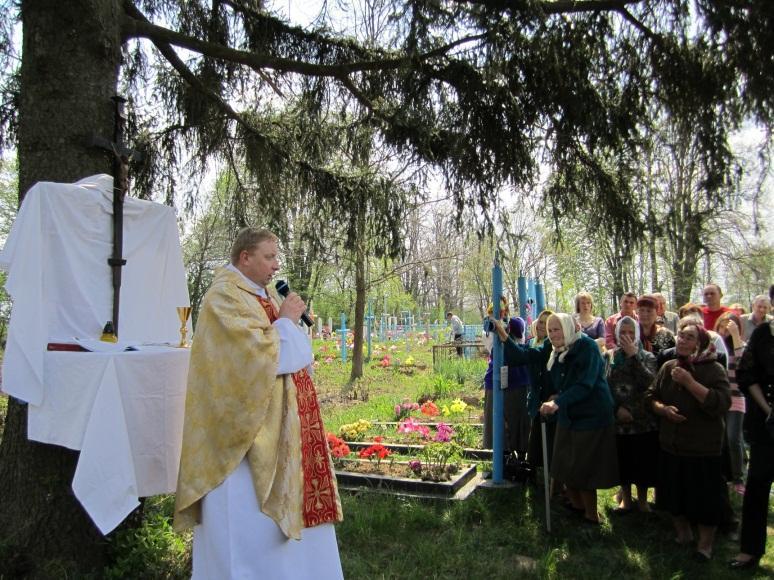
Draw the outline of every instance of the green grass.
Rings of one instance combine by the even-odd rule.
[[[726,561],[736,553],[737,544],[719,535],[713,560],[706,565],[690,561],[691,550],[673,544],[669,518],[662,514],[645,516],[636,512],[624,517],[606,515],[606,524],[599,530],[589,529],[573,516],[553,510],[551,535],[545,532],[542,493],[539,489],[517,487],[504,490],[481,489],[465,502],[417,500],[364,492],[344,495],[345,521],[336,528],[346,578],[441,578],[458,577],[481,578],[576,578],[580,579],[659,578],[736,578],[740,576],[726,569]],[[613,508],[612,491],[600,494],[605,508]],[[765,578],[773,563],[770,555],[766,560],[768,570],[744,577]]]
[[[762,569],[753,574],[738,574],[727,570],[726,563],[737,551],[738,543],[719,535],[716,541],[714,559],[706,565],[691,562],[691,549],[673,544],[669,518],[664,514],[615,516],[611,514],[614,489],[600,493],[600,509],[606,520],[600,530],[589,528],[557,506],[552,509],[552,534],[545,531],[542,489],[518,486],[508,489],[480,489],[466,501],[423,500],[368,492],[341,492],[345,520],[337,526],[337,536],[345,578],[401,579],[406,578],[563,578],[598,580],[627,578],[648,579],[677,578],[768,578],[772,569],[772,539]],[[171,532],[168,523],[172,510],[172,496],[165,496],[146,506],[146,523],[140,530],[111,539],[118,561],[105,572],[107,578],[136,577],[132,571],[143,570],[142,577],[183,578],[190,574],[190,536],[182,537]]]

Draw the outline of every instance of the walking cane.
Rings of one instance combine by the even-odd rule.
[[[545,492],[545,503],[546,525],[547,532],[551,532],[550,494],[549,469],[547,445],[546,420],[541,414],[540,419],[541,425],[543,468]]]

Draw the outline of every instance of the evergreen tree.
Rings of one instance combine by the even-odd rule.
[[[324,28],[293,27],[264,8],[260,0],[6,0],[0,45],[5,67],[0,114],[0,143],[17,146],[21,195],[38,180],[69,181],[109,170],[109,159],[84,145],[90,134],[110,135],[113,120],[110,99],[119,88],[134,100],[131,143],[144,143],[147,162],[134,170],[134,192],[145,197],[158,190],[171,202],[186,150],[193,156],[185,170],[193,176],[213,157],[245,170],[257,187],[240,190],[231,207],[237,224],[250,204],[259,204],[276,222],[299,192],[322,223],[334,214],[346,227],[348,247],[358,242],[358,218],[365,204],[376,234],[374,252],[394,256],[402,250],[397,224],[403,199],[384,195],[379,180],[364,181],[328,160],[325,136],[316,130],[330,119],[343,124],[334,139],[347,138],[346,123],[373,129],[382,145],[414,163],[430,162],[441,171],[459,216],[478,215],[486,228],[498,208],[497,192],[504,182],[527,187],[537,178],[540,146],[563,187],[548,189],[546,203],[560,214],[591,209],[603,220],[626,227],[639,218],[608,194],[609,171],[600,160],[637,142],[656,112],[669,112],[672,123],[694,134],[708,197],[719,195],[731,166],[726,134],[749,115],[770,126],[774,100],[774,74],[771,67],[774,4],[768,0],[741,2],[730,0],[394,0],[391,34],[383,43],[362,43]],[[27,442],[23,405],[11,400],[0,455],[0,532],[4,553],[0,564],[9,574],[44,575],[52,560],[77,571],[98,570],[104,560],[104,545],[68,491],[75,459],[67,450]],[[21,66],[14,69],[10,26],[17,11],[23,25]],[[310,129],[294,133],[273,113],[278,100],[293,104],[299,113],[292,126]],[[285,171],[293,171],[300,186],[294,194],[272,187]]]

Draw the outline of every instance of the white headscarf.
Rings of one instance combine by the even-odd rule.
[[[640,343],[640,325],[632,317],[626,316],[622,316],[618,321],[615,328],[615,337],[617,346],[620,342],[620,329],[623,324],[631,324],[634,328],[634,344],[636,345]]]
[[[548,318],[547,324],[553,316],[560,321],[564,337],[564,345],[560,347],[554,347],[547,364],[547,369],[550,371],[558,357],[559,362],[563,362],[570,348],[581,336],[581,332],[579,326],[570,314],[560,313],[554,313]]]

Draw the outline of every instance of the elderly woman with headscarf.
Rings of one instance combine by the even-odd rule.
[[[595,341],[581,332],[570,314],[554,314],[548,317],[547,330],[552,349],[543,348],[543,354],[550,352],[546,366],[557,392],[556,396],[541,404],[539,411],[544,416],[557,415],[557,424],[551,471],[553,478],[565,484],[572,509],[583,516],[585,522],[599,525],[596,489],[609,488],[618,483],[618,469],[615,445],[613,402],[605,377],[605,365]],[[505,350],[507,360],[529,362],[529,354],[526,358],[508,341]]]
[[[696,304],[688,303],[679,308],[679,319],[677,324],[678,332],[686,323],[695,322],[705,328],[710,338],[711,343],[714,347],[718,362],[727,369],[728,367],[728,352],[724,340],[718,334],[711,330],[704,327],[702,307]],[[664,349],[656,353],[659,370],[667,360],[671,360],[677,357],[676,347]]]
[[[644,349],[640,339],[640,325],[633,318],[626,316],[618,320],[615,328],[617,348],[608,355],[611,359],[607,379],[615,404],[618,461],[621,486],[621,500],[614,513],[627,514],[633,509],[631,485],[637,486],[637,504],[640,511],[650,512],[647,496],[648,487],[655,487],[658,470],[658,423],[645,401],[645,394],[656,373],[656,357]]]
[[[672,514],[677,542],[684,545],[693,541],[692,523],[697,525],[699,535],[695,560],[706,561],[711,557],[716,529],[722,518],[724,488],[721,470],[721,452],[725,429],[724,418],[730,406],[730,390],[725,368],[718,363],[708,332],[696,320],[680,325],[677,337],[677,358],[664,364],[645,396],[655,414],[660,417],[659,438],[661,450],[657,504]]]

